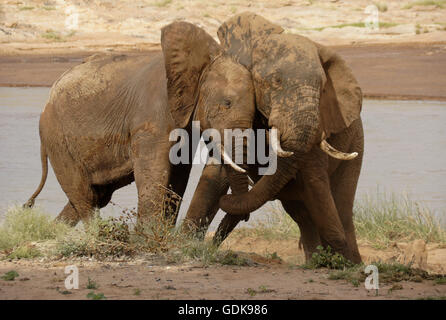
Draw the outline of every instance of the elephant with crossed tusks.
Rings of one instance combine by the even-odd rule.
[[[256,111],[254,128],[275,128],[279,139],[271,141],[272,147],[278,155],[277,170],[273,175],[257,176],[257,165],[250,165],[247,173],[212,167],[205,168],[187,215],[187,220],[206,229],[219,207],[227,213],[217,231],[215,241],[222,241],[241,219],[270,200],[279,199],[288,213],[300,225],[301,239],[307,260],[320,244],[331,247],[337,252],[354,262],[359,263],[361,259],[357,246],[353,221],[353,203],[361,167],[364,148],[363,130],[360,115],[362,104],[362,92],[351,71],[342,58],[331,50],[302,36],[284,33],[282,28],[253,13],[243,13],[230,18],[219,27],[218,36],[226,52],[250,71],[255,93]],[[252,190],[246,192],[249,176],[255,181]],[[225,195],[229,179],[237,183],[231,183],[232,194]],[[202,198],[213,199],[204,203],[199,203]]]
[[[191,167],[191,157],[188,163],[173,165],[169,158],[170,149],[176,143],[168,140],[173,129],[183,128],[191,132],[192,120],[200,121],[202,130],[209,128],[220,130],[233,127],[250,128],[254,117],[254,91],[248,70],[233,60],[212,37],[199,27],[186,22],[175,22],[162,29],[161,43],[162,51],[149,56],[97,55],[64,73],[52,86],[49,99],[40,118],[42,177],[39,187],[24,206],[32,207],[46,180],[49,159],[59,182],[69,201],[56,219],[75,226],[80,220],[87,221],[91,218],[94,208],[102,208],[108,204],[114,191],[135,180],[138,193],[138,221],[143,221],[160,208],[160,190],[156,187],[169,188],[183,197]],[[224,161],[235,170],[243,170],[233,163],[230,157],[223,152]],[[171,210],[175,215],[178,210]],[[192,156],[195,150],[190,150]]]

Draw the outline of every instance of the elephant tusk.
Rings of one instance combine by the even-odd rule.
[[[225,152],[224,148],[220,143],[220,147],[221,155],[223,159],[225,164],[229,164],[233,169],[241,173],[247,173],[245,172],[247,171],[240,167],[232,161],[231,157]]]
[[[248,175],[248,182],[249,186],[253,187],[255,183],[254,182]]]
[[[280,157],[289,157],[293,155],[293,152],[285,151],[281,148],[280,141],[278,138],[278,129],[274,127],[272,127],[271,132],[271,145],[274,152]]]
[[[355,152],[351,153],[346,153],[339,151],[333,147],[325,140],[325,139],[321,141],[320,146],[321,150],[323,151],[330,156],[337,159],[342,160],[351,160],[357,157],[359,153]]]

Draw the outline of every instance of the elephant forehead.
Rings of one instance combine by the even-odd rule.
[[[253,57],[256,62],[260,62],[265,59],[270,63],[280,64],[284,66],[292,66],[300,62],[309,64],[313,64],[319,60],[316,46],[309,40],[307,38],[295,35],[285,34],[276,34],[268,37],[262,42],[258,43],[256,48],[253,52]]]

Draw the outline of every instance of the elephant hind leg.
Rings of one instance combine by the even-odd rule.
[[[73,227],[77,225],[77,224],[80,220],[79,214],[78,213],[71,202],[69,200],[68,202],[63,209],[59,214],[56,219],[56,221],[63,222]]]
[[[57,220],[62,221],[74,226],[81,220],[87,222],[93,215],[94,210],[97,206],[98,194],[91,185],[90,182],[89,176],[84,168],[83,168],[65,153],[59,152],[49,153],[49,156],[53,169],[61,187],[67,196],[69,201],[62,211],[58,215]]]
[[[299,226],[301,234],[301,241],[305,253],[305,257],[307,262],[311,259],[313,253],[316,252],[316,249],[321,243],[320,237],[316,227],[312,220],[308,211],[303,202],[299,201],[282,201],[282,204],[285,210]]]

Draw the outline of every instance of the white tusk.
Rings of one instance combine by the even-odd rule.
[[[255,184],[253,180],[248,176],[248,183],[250,187],[251,185],[251,187],[255,185],[253,184]]]
[[[235,170],[242,173],[247,173],[245,172],[247,171],[240,167],[232,161],[231,157],[228,155],[226,153],[223,146],[220,143],[220,147],[221,155],[224,161],[224,163],[228,164]]]
[[[274,127],[272,127],[271,132],[271,145],[274,152],[280,157],[289,157],[293,155],[293,152],[285,151],[281,148],[280,144],[280,140],[278,139],[278,135],[277,133],[278,129]]]
[[[321,150],[328,154],[330,156],[337,159],[342,160],[351,160],[357,157],[359,153],[355,152],[351,153],[346,153],[339,151],[330,145],[326,140],[322,140],[320,144],[320,146]]]

